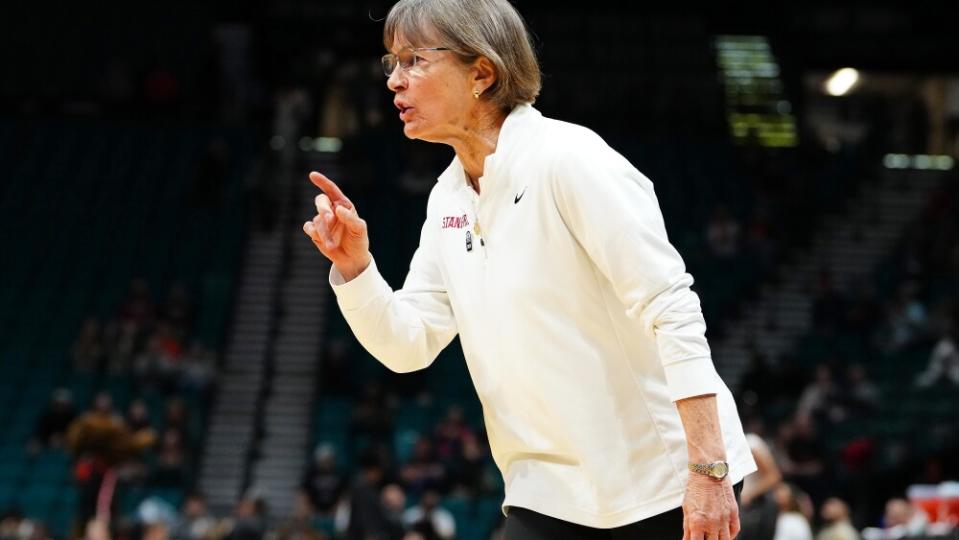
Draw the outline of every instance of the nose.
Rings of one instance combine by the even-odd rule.
[[[397,65],[387,79],[387,88],[395,93],[406,87],[406,80],[403,74],[403,70]]]

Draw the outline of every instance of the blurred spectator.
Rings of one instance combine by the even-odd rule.
[[[40,525],[27,518],[19,511],[11,511],[0,514],[0,540],[44,540],[49,537]]]
[[[782,482],[782,476],[769,448],[763,439],[755,433],[747,433],[747,441],[757,466],[757,471],[745,478],[741,496],[741,539],[746,540],[771,540],[775,533],[779,507],[774,495],[774,490]]]
[[[391,540],[400,540],[405,537],[407,529],[403,520],[403,515],[406,504],[406,497],[401,487],[396,484],[387,484],[381,492],[381,503],[389,531],[387,536]]]
[[[801,511],[800,500],[801,495],[797,488],[789,484],[779,484],[775,491],[775,497],[779,510],[776,526],[774,540],[813,540],[812,531],[807,516]]]
[[[874,437],[867,435],[863,435],[854,438],[844,445],[840,451],[839,457],[839,461],[845,468],[848,473],[862,475],[868,474],[874,464],[874,460],[877,448],[877,441]]]
[[[301,484],[316,511],[322,514],[330,514],[333,510],[345,488],[345,479],[343,474],[337,470],[336,455],[334,448],[327,444],[320,444],[314,452],[313,461]]]
[[[428,489],[435,489],[441,487],[446,479],[446,471],[444,465],[436,457],[432,443],[428,437],[422,435],[416,442],[410,460],[400,469],[400,476],[409,493],[416,497]]]
[[[191,436],[189,411],[184,400],[177,397],[172,397],[166,401],[163,423],[164,430],[169,430],[176,431],[185,447],[189,447],[192,445]]]
[[[167,394],[172,393],[178,382],[181,368],[182,346],[181,340],[174,328],[166,323],[158,323],[155,330],[149,339],[145,350],[137,356],[134,367],[139,383],[146,387],[157,387]]]
[[[187,495],[184,500],[178,522],[172,530],[171,536],[172,540],[206,540],[212,536],[217,525],[217,521],[208,510],[205,497],[196,491]]]
[[[814,380],[806,388],[801,395],[797,407],[797,416],[813,419],[819,421],[827,420],[831,422],[838,422],[845,418],[845,413],[840,401],[840,391],[834,379],[832,371],[827,365],[820,365],[816,368]]]
[[[91,519],[85,523],[83,538],[83,540],[110,540],[109,524],[102,519]]]
[[[164,523],[151,523],[145,525],[142,536],[142,540],[169,540],[169,527]]]
[[[899,350],[911,344],[924,335],[927,319],[926,308],[918,298],[918,284],[912,280],[902,284],[895,298],[887,308],[887,331],[885,337],[885,345],[888,350],[893,351]]]
[[[816,537],[816,540],[859,540],[860,537],[857,530],[852,526],[849,515],[849,509],[845,502],[838,498],[833,497],[826,500],[821,508],[821,515],[824,526]]]
[[[945,330],[931,352],[927,368],[917,376],[915,382],[916,386],[923,388],[929,387],[941,382],[959,386],[959,348],[957,348],[956,326],[954,322],[949,321]]]
[[[71,349],[71,355],[74,369],[79,372],[91,373],[97,370],[106,352],[99,321],[95,318],[90,317],[85,320],[77,337]]]
[[[868,528],[864,530],[862,536],[864,540],[888,540],[920,536],[926,532],[928,521],[925,513],[911,505],[907,500],[900,498],[894,498],[887,501],[883,518],[883,525],[882,529]]]
[[[460,456],[466,441],[475,437],[471,428],[465,421],[462,407],[453,404],[448,410],[445,418],[437,427],[435,431],[434,440],[436,454],[439,459],[445,461],[450,461]]]
[[[869,379],[865,367],[861,364],[853,364],[847,371],[847,382],[846,389],[843,395],[846,406],[850,413],[861,415],[867,415],[876,411],[880,404],[880,392],[878,386]]]
[[[266,532],[267,509],[264,501],[258,494],[250,492],[246,494],[236,506],[232,519],[227,520],[224,525],[225,533],[224,540],[261,540]]]
[[[216,357],[214,353],[198,342],[193,342],[182,356],[181,367],[180,388],[191,394],[202,397],[207,395],[215,378],[216,366]]]
[[[160,319],[170,325],[176,333],[183,335],[190,329],[193,315],[193,307],[188,293],[185,286],[179,283],[174,283],[171,287],[160,311]]]
[[[46,409],[41,414],[37,421],[32,437],[28,444],[29,448],[35,452],[46,447],[59,448],[64,445],[65,437],[68,427],[76,417],[76,411],[74,406],[71,392],[66,389],[58,389],[53,392],[51,400]]]
[[[774,453],[776,460],[785,479],[814,494],[818,494],[825,480],[824,475],[826,471],[825,462],[825,455],[813,425],[808,417],[798,414],[790,421],[785,421],[780,424],[775,442],[775,449]]]
[[[141,278],[136,278],[131,281],[129,290],[127,294],[120,304],[118,311],[118,317],[123,322],[133,322],[139,329],[152,322],[154,315],[154,305],[150,295],[149,288],[145,280]]]
[[[738,254],[741,231],[740,224],[733,219],[727,207],[719,204],[715,209],[706,229],[706,240],[712,254],[719,258],[730,258]]]
[[[449,475],[453,490],[458,491],[461,495],[470,494],[489,490],[491,486],[485,485],[484,470],[487,466],[489,454],[489,446],[486,440],[481,441],[477,436],[467,438],[464,442],[461,454],[448,468]]]
[[[125,374],[131,370],[139,345],[140,337],[139,326],[134,320],[118,320],[110,325],[108,342],[107,363],[107,371],[111,374]]]
[[[346,540],[366,540],[370,538],[389,538],[390,525],[381,505],[380,496],[380,485],[383,481],[385,472],[379,456],[371,451],[365,451],[361,457],[360,464],[361,469],[360,474],[352,486],[348,504],[340,505],[337,517],[338,529],[344,531]]]
[[[141,524],[144,534],[147,529],[155,524],[161,524],[172,529],[178,523],[179,519],[177,508],[164,498],[155,495],[151,495],[143,499],[136,508],[135,517],[135,523]],[[127,520],[121,520],[113,525],[117,536],[124,536],[126,533],[125,529]],[[135,536],[136,532],[131,530],[130,535]],[[162,532],[167,535],[167,529]]]
[[[312,523],[313,512],[309,498],[305,491],[299,489],[295,496],[292,515],[282,522],[276,532],[276,537],[280,540],[326,540],[327,536],[321,532],[314,529]]]
[[[77,520],[78,524],[86,524],[96,513],[98,501],[103,498],[110,501],[113,487],[110,482],[104,482],[107,477],[115,478],[114,468],[135,458],[156,442],[151,433],[134,433],[113,409],[112,400],[108,394],[101,393],[95,397],[92,409],[72,422],[67,433],[67,443],[75,458],[74,474],[78,487],[78,507]],[[107,493],[101,498],[101,487],[105,486]]]
[[[94,453],[111,463],[117,463],[153,443],[153,438],[147,433],[134,438],[135,432],[128,427],[123,419],[114,411],[111,397],[105,393],[100,393],[95,398],[91,409],[72,422],[67,431],[67,441],[72,451],[76,454]]]
[[[924,531],[928,522],[926,515],[911,504],[907,500],[899,498],[895,498],[888,501],[886,505],[883,520],[885,530],[896,530],[901,531],[908,535],[919,535]]]
[[[403,513],[403,521],[409,528],[423,533],[426,538],[430,538],[430,534],[423,531],[431,531],[438,539],[449,540],[455,537],[455,520],[449,511],[439,506],[440,497],[437,491],[431,489],[424,492],[418,504],[410,508]]]
[[[159,486],[184,486],[188,479],[188,464],[180,432],[174,429],[166,429],[163,433],[152,478],[152,484]]]
[[[434,446],[437,459],[445,465],[445,471],[450,487],[459,490],[461,494],[466,495],[479,490],[486,452],[480,448],[475,434],[471,426],[466,422],[463,409],[458,405],[452,405],[448,410],[446,416],[434,431]]]
[[[130,430],[134,433],[138,433],[142,431],[152,431],[152,428],[148,409],[145,403],[142,399],[136,399],[130,402],[125,420]]]

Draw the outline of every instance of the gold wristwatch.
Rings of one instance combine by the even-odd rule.
[[[707,464],[703,464],[689,463],[688,466],[689,471],[719,480],[723,480],[727,476],[729,469],[727,461],[718,461]]]

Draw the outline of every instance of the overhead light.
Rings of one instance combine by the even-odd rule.
[[[931,169],[934,163],[932,156],[924,155],[916,155],[913,159],[913,166],[915,169],[924,170]]]
[[[332,153],[339,152],[342,148],[342,143],[341,139],[333,137],[317,137],[314,142],[314,150],[318,152],[327,152]]]
[[[841,96],[845,95],[851,91],[860,80],[859,72],[855,69],[846,67],[838,70],[831,75],[826,81],[824,86],[827,93],[833,96]]]
[[[943,171],[951,170],[955,165],[955,160],[951,156],[945,155],[931,155],[919,154],[915,155],[899,154],[885,154],[883,161],[884,166],[889,169],[905,169]]]

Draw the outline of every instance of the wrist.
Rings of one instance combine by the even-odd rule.
[[[727,456],[726,449],[720,444],[711,443],[706,445],[693,442],[689,442],[687,448],[687,458],[690,463],[711,463],[719,461],[727,461]]]
[[[372,258],[368,253],[364,260],[357,264],[343,265],[335,264],[337,270],[343,278],[345,283],[351,281],[364,272],[369,266],[371,264]]]

